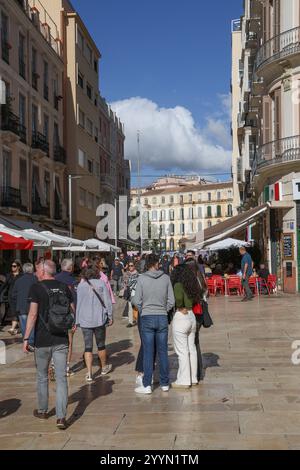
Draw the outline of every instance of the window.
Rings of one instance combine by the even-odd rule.
[[[93,55],[92,50],[88,44],[86,44],[85,52],[85,56],[89,63],[92,64],[92,57]]]
[[[85,128],[85,115],[83,111],[79,110],[79,125],[83,128]]]
[[[174,236],[175,232],[175,226],[174,224],[170,224],[169,227],[169,236]]]
[[[58,125],[55,121],[54,124],[54,147],[59,147],[60,145],[59,130]]]
[[[144,205],[148,206],[148,198],[145,198],[144,201]]]
[[[97,127],[94,128],[94,134],[95,140],[98,144],[99,138],[99,132]]]
[[[38,88],[38,79],[39,77],[37,73],[37,51],[33,46],[32,51],[32,66],[31,64],[32,70],[32,86],[36,91]]]
[[[38,130],[38,108],[34,105],[32,105],[32,133],[36,133]]]
[[[165,197],[162,197],[162,204],[165,204]]]
[[[210,192],[208,194],[208,201],[211,201],[212,200],[212,196]]]
[[[184,208],[180,209],[180,220],[184,220],[184,209],[182,209]]]
[[[3,150],[3,175],[2,177],[3,187],[6,188],[11,186],[11,180],[12,162],[12,158],[11,153],[6,150]]]
[[[90,136],[93,136],[93,123],[88,117],[87,119],[87,131]]]
[[[212,208],[213,207],[209,206],[207,208],[207,217],[211,218],[212,216]]]
[[[180,204],[183,204],[184,202],[184,196],[182,195],[180,195]]]
[[[152,204],[155,205],[157,204],[157,198],[155,197],[153,198],[152,199]]]
[[[174,239],[171,239],[170,242],[170,251],[174,251],[175,247],[175,244]]]
[[[50,205],[50,174],[47,170],[44,174],[44,194],[46,205],[46,207],[49,207]]]
[[[189,208],[189,219],[193,219],[194,217],[193,213],[194,214],[193,208]]]
[[[20,160],[19,173],[19,185],[21,196],[21,210],[25,210],[27,213],[28,195],[28,189],[27,168],[27,162],[26,160],[21,158]]]
[[[26,99],[21,93],[19,96],[19,116],[20,124],[23,126],[25,126],[26,122]]]
[[[100,175],[100,163],[98,162],[96,162],[95,167],[95,173],[98,178]]]
[[[170,204],[174,204],[174,196],[170,196]]]
[[[220,201],[221,199],[221,193],[219,190],[217,193],[217,200]]]
[[[222,217],[222,210],[221,206],[218,205],[217,208],[217,217]]]
[[[189,194],[189,202],[193,202],[193,194]]]
[[[198,207],[198,218],[201,218],[201,220],[203,216],[202,207]]]
[[[169,213],[169,219],[170,221],[174,221],[175,219],[175,212],[174,210],[170,210]]]
[[[232,217],[233,215],[233,209],[232,205],[228,205],[227,212],[228,217]]]
[[[19,73],[22,78],[26,79],[26,74],[25,55],[25,38],[23,34],[19,33]]]
[[[88,159],[87,163],[88,165],[88,169],[89,173],[91,173],[92,175],[93,171],[93,161],[89,159]]]
[[[198,195],[198,201],[201,202],[202,200],[202,195],[200,192]]]
[[[44,120],[43,133],[46,138],[46,141],[49,142],[49,118],[45,113],[44,118]]]
[[[165,221],[166,219],[166,212],[167,211],[163,210],[161,212],[161,221]]]
[[[8,24],[8,19],[7,14],[6,16],[2,10],[1,15],[1,40],[2,58],[5,62],[9,64],[9,52],[10,48],[9,41],[8,35],[9,37]]]
[[[180,235],[185,235],[185,225],[186,224],[182,223],[180,225]]]
[[[59,101],[62,97],[59,96],[59,81],[58,74],[55,74],[55,78],[53,80],[53,100],[55,109],[58,110],[59,108]]]
[[[86,87],[87,93],[87,95],[90,100],[92,100],[92,88],[88,83]]]
[[[88,209],[93,210],[94,206],[94,195],[92,193],[88,192],[87,204],[88,208]]]
[[[157,220],[157,211],[155,210],[156,211],[152,211],[152,216],[151,220],[154,222],[158,221]]]
[[[77,29],[77,42],[78,46],[81,50],[83,53],[84,49],[84,37],[80,30],[79,29],[78,27]]]
[[[86,164],[85,166],[86,159],[85,154],[80,148],[78,151],[78,163],[81,167],[85,168]]]
[[[84,76],[80,73],[82,72],[78,71],[78,84],[83,90],[84,86]]]
[[[160,228],[160,236],[163,237],[166,235],[165,225],[161,225]]]
[[[232,190],[228,190],[228,199],[232,199],[233,195]]]
[[[94,60],[94,70],[97,74],[98,72],[98,61],[96,60]]]
[[[48,102],[49,96],[49,66],[47,62],[45,60],[44,62],[44,100],[45,98]]]
[[[83,207],[87,206],[86,205],[86,190],[85,190],[81,188],[80,187],[79,194],[79,205]]]
[[[189,222],[188,225],[188,233],[189,235],[194,233],[194,227],[193,222]]]

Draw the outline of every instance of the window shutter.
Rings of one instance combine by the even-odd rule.
[[[275,91],[275,140],[277,140],[281,139],[281,89],[279,89]]]
[[[268,143],[272,141],[272,113],[271,115],[272,108],[271,103],[272,105],[272,101],[270,96],[264,96],[263,101],[263,142],[264,144]]]

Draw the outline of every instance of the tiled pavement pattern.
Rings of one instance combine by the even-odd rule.
[[[69,379],[69,428],[65,431],[57,431],[54,416],[44,423],[32,417],[32,411],[36,404],[35,385],[35,372],[33,356],[24,357],[18,353],[13,356],[16,362],[6,366],[0,366],[0,449],[163,449],[167,450],[208,449],[300,449],[300,368],[291,364],[292,342],[300,339],[300,296],[275,296],[243,304],[236,298],[219,298],[210,300],[210,308],[215,324],[212,330],[201,330],[201,343],[207,368],[205,380],[200,386],[188,391],[173,390],[164,394],[157,385],[152,396],[137,397],[134,392],[134,363],[139,345],[138,330],[125,328],[126,322],[121,316],[121,303],[119,302],[115,325],[109,329],[107,345],[114,370],[108,377],[97,377],[94,384],[85,385],[85,369]],[[74,358],[79,364],[82,353],[81,331],[76,333],[76,342]],[[176,361],[170,340],[170,362],[174,378]],[[9,346],[8,356],[19,351],[20,345]],[[51,408],[54,403],[55,384],[51,384]],[[6,338],[5,334],[0,333],[0,339]]]

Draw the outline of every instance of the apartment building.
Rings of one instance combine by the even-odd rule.
[[[300,183],[300,110],[299,101],[300,79],[300,0],[245,0],[245,12],[242,18],[242,50],[240,66],[241,78],[241,88],[240,109],[237,117],[241,164],[243,169],[243,201],[246,207],[269,202],[270,208],[261,228],[260,238],[263,242],[264,255],[273,273],[277,274],[281,287],[287,292],[300,291],[300,194],[298,190]]]
[[[0,0],[1,39],[0,64],[0,82],[2,91],[0,125],[0,214],[27,224],[26,228],[36,221],[47,227],[64,232],[67,212],[65,201],[66,182],[65,177],[65,167],[66,161],[63,106],[63,78],[64,68],[62,40],[58,26],[44,7],[37,1]]]
[[[99,65],[101,54],[82,19],[68,0],[41,0],[50,10],[53,16],[60,26],[61,34],[64,39],[65,51],[65,67],[64,82],[67,154],[67,170],[72,188],[72,219],[74,223],[74,235],[82,239],[94,237],[98,220],[96,216],[96,210],[100,203],[105,202],[113,203],[119,195],[129,194],[130,184],[130,174],[127,170],[128,165],[124,159],[124,143],[125,139],[123,126],[101,95],[99,89]]]
[[[181,249],[182,245],[181,241],[185,238],[194,238],[197,233],[202,231],[233,216],[233,186],[232,182],[221,183],[183,184],[172,184],[167,181],[161,181],[161,188],[157,183],[152,186],[153,189],[132,190],[132,205],[137,206],[141,195],[141,203],[155,237],[159,236],[161,250],[174,251]]]

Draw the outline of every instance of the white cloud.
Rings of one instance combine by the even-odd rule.
[[[205,129],[198,129],[190,111],[184,107],[178,106],[174,108],[161,108],[155,103],[145,98],[135,97],[112,103],[112,108],[117,114],[125,125],[126,145],[125,151],[126,157],[132,160],[134,170],[136,169],[137,155],[137,130],[141,131],[141,144],[142,166],[150,168],[154,170],[170,172],[176,170],[183,173],[220,172],[226,172],[230,169],[231,161],[230,140],[227,136],[229,129],[227,113],[228,100],[227,95],[221,95],[220,111],[218,118],[207,116],[207,125]]]

